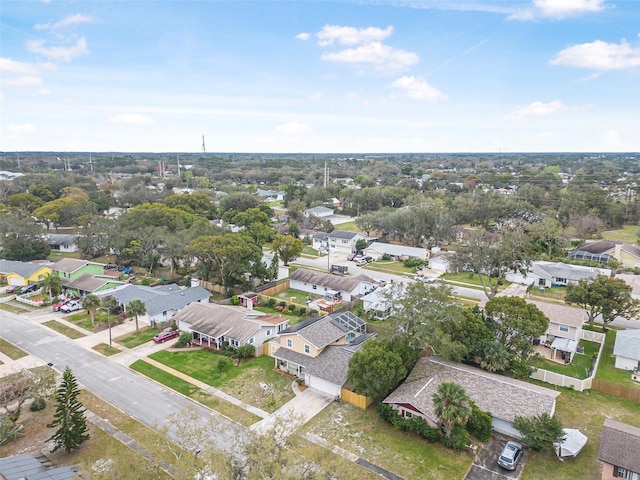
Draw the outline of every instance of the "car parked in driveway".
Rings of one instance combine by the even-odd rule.
[[[356,261],[356,266],[360,267],[365,266],[369,263],[363,258]]]
[[[355,253],[351,253],[347,255],[347,260],[349,261],[353,261],[357,254]]]
[[[73,300],[66,303],[60,307],[60,311],[64,313],[70,313],[74,311],[77,311],[82,309],[82,304],[78,301]]]
[[[16,291],[19,287],[15,285],[11,285],[7,287],[6,286],[5,292],[8,293],[15,293]]]
[[[156,343],[162,343],[168,340],[178,337],[180,333],[179,330],[173,330],[169,329],[161,332],[160,332],[153,337],[153,342]]]
[[[509,440],[504,446],[498,458],[497,462],[499,466],[507,470],[512,471],[516,469],[518,463],[521,459],[524,453],[522,444]]]

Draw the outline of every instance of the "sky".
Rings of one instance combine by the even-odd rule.
[[[640,0],[527,0],[213,1],[2,0],[0,7],[0,151],[163,152],[203,152],[220,152],[308,153],[559,152],[640,152]]]

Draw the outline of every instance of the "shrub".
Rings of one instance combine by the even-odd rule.
[[[234,305],[240,305],[240,300],[237,295],[233,295],[231,298],[231,304]]]
[[[219,374],[223,374],[222,373],[229,363],[228,359],[226,358],[220,358],[217,363],[217,369]]]
[[[149,277],[145,277],[140,280],[140,285],[147,286],[151,285],[153,283],[153,279]]]
[[[492,417],[490,413],[480,410],[472,400],[471,403],[472,412],[466,425],[467,432],[481,442],[485,442],[488,441],[492,433]]]
[[[191,343],[192,339],[192,334],[189,332],[182,332],[179,336],[178,340],[175,345],[176,347],[181,348],[186,346]]]
[[[44,398],[40,397],[38,397],[33,400],[30,406],[30,410],[35,412],[36,411],[43,410],[46,406],[46,402]]]
[[[388,254],[382,254],[384,255],[380,258],[384,261],[388,261],[391,260],[391,256]]]
[[[286,306],[286,302],[284,301],[280,301],[278,304],[280,307],[285,308]]]
[[[255,348],[254,346],[249,344],[245,344],[237,348],[237,354],[239,358],[243,359],[248,358],[255,355]]]
[[[267,306],[271,308],[274,308],[276,304],[276,300],[273,298],[269,298],[267,302]]]
[[[468,443],[469,445],[469,436],[466,430],[462,426],[458,425],[453,430],[449,437],[442,437],[441,442],[445,447],[458,451],[463,451]]]
[[[295,312],[296,310],[296,305],[294,304],[290,304],[288,307],[288,308],[291,312]]]
[[[298,315],[300,316],[304,316],[306,315],[307,311],[305,307],[300,307],[298,311]]]
[[[408,259],[403,262],[405,267],[410,268],[420,267],[424,266],[425,262],[421,259],[417,258],[412,258]]]

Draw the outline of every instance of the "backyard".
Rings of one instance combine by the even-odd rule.
[[[574,378],[580,379],[584,379],[588,377],[599,351],[600,345],[599,343],[584,340],[580,340],[579,345],[584,348],[584,353],[576,353],[573,357],[571,363],[567,364],[557,362],[539,355],[533,357],[531,363],[534,367],[547,370]],[[560,354],[558,351],[556,355],[558,359]]]

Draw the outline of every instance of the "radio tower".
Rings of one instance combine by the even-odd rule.
[[[202,137],[202,149],[203,153],[206,152],[205,143],[205,139],[203,134]]]

